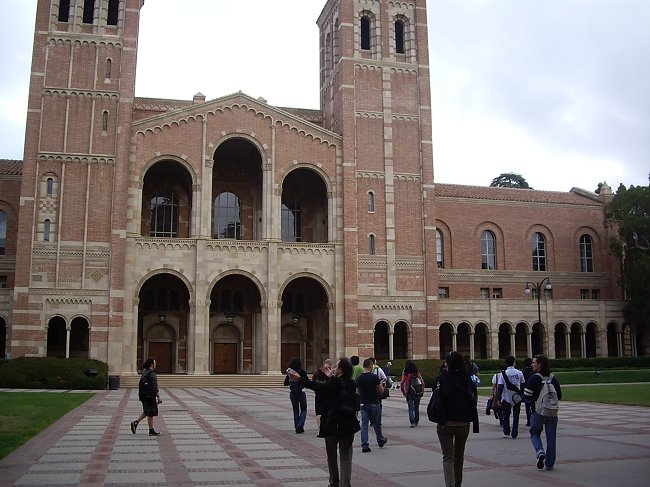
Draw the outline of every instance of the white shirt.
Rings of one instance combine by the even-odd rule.
[[[525,383],[523,372],[517,369],[513,366],[509,366],[505,372],[511,384],[517,389],[521,389],[522,384],[526,384]],[[508,402],[512,404],[512,395],[514,391],[512,391],[508,388],[506,384],[502,373],[498,373],[498,385],[503,385],[503,391],[502,395],[501,400]]]

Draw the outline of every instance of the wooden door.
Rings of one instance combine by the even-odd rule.
[[[282,343],[281,348],[281,370],[285,371],[288,366],[289,361],[295,357],[301,358],[301,348],[300,343]]]
[[[238,343],[214,343],[213,356],[213,369],[214,373],[237,373],[238,347]]]
[[[157,364],[156,371],[158,373],[173,373],[173,342],[149,342],[148,347],[148,356],[154,358]]]

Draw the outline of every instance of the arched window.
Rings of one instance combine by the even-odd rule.
[[[107,25],[117,26],[118,20],[119,0],[108,0]]]
[[[83,17],[83,23],[88,24],[93,24],[94,16],[95,0],[84,0]]]
[[[46,181],[46,196],[52,196],[53,194],[53,182],[54,182],[53,178],[49,177],[48,177]]]
[[[444,268],[444,258],[443,239],[442,232],[438,229],[436,229],[436,244],[437,266],[439,268]]]
[[[400,19],[395,21],[395,49],[396,53],[401,54],[405,54],[405,28],[404,21]]]
[[[371,27],[371,21],[369,16],[365,15],[361,17],[360,25],[361,31],[361,50],[370,50],[371,46],[371,35],[370,31]]]
[[[50,239],[51,225],[51,221],[47,218],[44,222],[44,225],[43,240],[49,243]]]
[[[494,233],[486,230],[481,233],[481,269],[496,270],[496,239]]]
[[[58,19],[59,22],[68,22],[69,18],[70,4],[70,0],[60,0],[59,4]]]
[[[234,194],[230,192],[223,192],[216,197],[214,203],[214,221],[213,238],[241,239],[241,229],[240,202],[239,198]]]
[[[106,79],[110,79],[112,76],[112,59],[108,58],[106,61],[106,73],[105,77]]]
[[[368,207],[368,212],[370,213],[374,213],[375,211],[374,192],[370,191],[368,193],[368,203],[367,201]]]
[[[546,255],[545,238],[543,234],[539,233],[534,233],[532,240],[532,255],[533,271],[546,271]]]
[[[299,201],[295,200],[291,202],[286,202],[282,204],[281,226],[282,240],[286,242],[298,242],[302,241],[301,226],[301,206]]]
[[[0,210],[0,255],[4,255],[5,253],[6,240],[7,224],[7,217],[5,212]]]
[[[109,116],[109,112],[105,110],[102,114],[102,131],[106,132],[108,129]]]
[[[581,272],[594,272],[593,252],[593,248],[592,239],[590,236],[585,234],[580,237],[580,252]]]
[[[151,200],[150,237],[177,237],[178,221],[178,202],[177,197],[174,191],[168,188],[163,190],[156,196],[155,195]]]
[[[375,237],[373,234],[369,234],[371,235],[368,235],[368,253],[371,255],[375,255]]]

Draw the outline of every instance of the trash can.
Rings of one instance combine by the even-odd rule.
[[[120,386],[120,376],[118,375],[109,375],[108,382],[109,380],[109,389],[112,390],[118,390]]]

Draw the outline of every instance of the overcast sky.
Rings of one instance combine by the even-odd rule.
[[[433,119],[434,170],[436,182],[487,186],[499,173],[512,172],[522,174],[534,189],[567,191],[575,186],[592,191],[604,180],[615,190],[621,184],[647,185],[650,165],[650,0],[427,0]],[[215,0],[147,0],[142,10],[136,89],[136,96],[189,99],[200,90],[209,100],[241,90],[248,95],[265,98],[270,105],[318,108],[318,30],[315,22],[326,0],[250,0],[234,2]],[[13,1],[0,18],[0,141],[0,158],[22,159],[24,130],[36,0]]]

